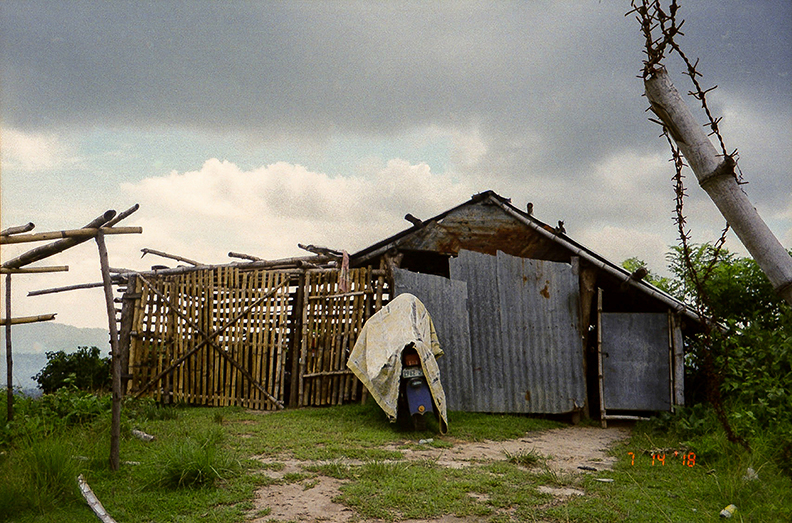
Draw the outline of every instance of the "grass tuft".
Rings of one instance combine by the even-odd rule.
[[[213,487],[219,481],[236,475],[241,468],[240,462],[234,457],[230,451],[220,446],[223,436],[222,430],[217,429],[194,436],[189,436],[184,439],[167,443],[163,448],[154,465],[154,480],[150,483],[157,486],[173,488],[194,488]]]
[[[520,450],[513,453],[507,451],[503,451],[509,462],[518,465],[528,468],[532,468],[545,463],[547,458],[538,453],[534,448],[529,451]]]

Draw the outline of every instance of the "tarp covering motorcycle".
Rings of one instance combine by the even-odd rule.
[[[367,320],[357,340],[348,360],[347,365],[366,387],[391,421],[395,421],[397,416],[397,408],[402,367],[401,353],[406,345],[413,344],[421,360],[421,365],[439,415],[441,433],[447,432],[447,421],[446,400],[440,379],[440,374],[436,359],[443,354],[432,320],[425,306],[412,294],[401,294]]]

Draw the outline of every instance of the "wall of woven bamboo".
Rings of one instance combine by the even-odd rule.
[[[383,297],[387,296],[385,278],[368,269],[250,270],[232,266],[220,266],[168,276],[138,275],[127,290],[123,314],[132,316],[128,346],[127,395],[152,397],[161,402],[220,406],[237,405],[253,409],[269,410],[286,406],[332,405],[363,399],[363,387],[346,367],[346,360],[366,319],[383,306]]]

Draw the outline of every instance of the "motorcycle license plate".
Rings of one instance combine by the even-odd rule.
[[[423,375],[422,369],[419,366],[414,368],[404,368],[402,372],[402,378],[409,378],[422,377]]]

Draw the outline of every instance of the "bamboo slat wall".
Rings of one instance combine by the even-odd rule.
[[[346,289],[341,286],[342,271],[307,271],[306,276],[304,306],[303,310],[300,379],[298,404],[302,406],[315,405],[334,405],[359,399],[363,389],[361,384],[346,366],[348,357],[366,320],[381,307],[384,283],[381,278],[376,281],[368,269],[349,270]]]
[[[179,358],[193,352],[190,356],[154,384],[149,395],[160,401],[220,406],[239,405],[256,409],[271,409],[275,406],[265,398],[265,394],[230,363],[229,357],[244,368],[276,399],[283,401],[285,384],[286,352],[288,347],[290,300],[288,281],[291,275],[282,271],[256,271],[244,272],[232,267],[210,269],[138,282],[137,292],[141,294],[135,310],[132,340],[129,353],[129,393],[138,390]],[[273,291],[272,295],[256,306],[249,307]],[[212,335],[225,326],[218,335]]]
[[[238,405],[254,409],[276,409],[273,399],[285,405],[290,394],[289,379],[296,379],[297,405],[328,405],[361,399],[362,386],[346,368],[346,360],[366,319],[382,306],[385,283],[382,277],[374,277],[370,269],[355,269],[344,273],[346,285],[341,285],[341,270],[309,270],[304,273],[302,287],[294,270],[245,270],[238,267],[216,267],[180,274],[136,279],[129,358],[127,393],[152,397],[159,401],[218,406]],[[302,310],[293,311],[294,303],[302,303]],[[297,376],[289,376],[291,369],[297,370]],[[293,358],[296,353],[301,357],[295,362]]]

